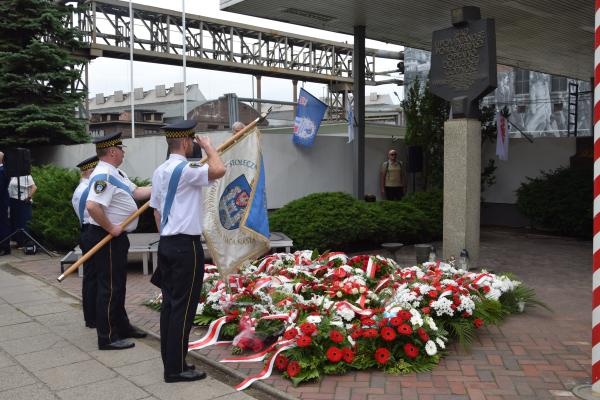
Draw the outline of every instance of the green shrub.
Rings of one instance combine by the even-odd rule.
[[[519,211],[529,218],[533,228],[544,230],[563,235],[587,238],[591,237],[592,233],[593,182],[591,170],[579,168],[560,168],[554,171],[542,172],[541,176],[533,179],[528,177],[528,182],[522,183],[517,192],[518,199],[517,204]]]
[[[138,225],[135,231],[137,233],[154,233],[158,232],[154,218],[153,209],[149,207],[139,218]],[[139,187],[147,186],[150,185],[150,180],[138,178],[134,177],[135,178],[131,178],[132,182],[136,184]],[[142,201],[136,201],[138,208],[139,208],[149,200],[144,200]]]
[[[34,195],[33,210],[33,216],[29,225],[34,235],[41,240],[44,245],[56,250],[63,251],[72,249],[78,244],[80,227],[79,222],[71,204],[72,195],[79,182],[80,175],[78,170],[61,168],[51,165],[32,167],[32,175],[38,189]],[[156,232],[152,209],[148,209],[140,218],[136,232]],[[140,186],[148,185],[150,181],[132,178],[133,182]],[[138,207],[145,202],[138,202]]]
[[[283,232],[294,241],[294,246],[299,249],[340,250],[345,251],[377,245],[383,242],[400,242],[406,244],[433,240],[441,237],[442,227],[442,198],[440,190],[408,196],[400,202],[385,201],[371,203],[355,200],[352,196],[342,193],[318,193],[293,201],[270,215],[270,230]]]
[[[79,182],[79,172],[50,165],[40,167],[32,167],[32,175],[37,187],[32,206],[32,219],[29,224],[33,234],[46,246],[59,250],[70,250],[77,244],[79,236],[79,222],[71,204],[72,195]]]

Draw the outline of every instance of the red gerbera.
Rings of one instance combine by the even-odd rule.
[[[370,318],[365,318],[367,319],[363,319],[362,322],[363,325],[370,326],[375,325],[375,321],[374,320]]]
[[[397,326],[401,325],[403,321],[402,320],[400,317],[394,317],[392,318],[391,318],[390,322],[392,326]]]
[[[290,377],[294,377],[297,375],[301,372],[301,368],[299,363],[295,360],[294,360],[290,362],[289,363],[287,367],[287,372]]]
[[[362,336],[364,332],[362,329],[358,329],[351,333],[351,335],[352,339],[356,340]]]
[[[419,328],[417,331],[417,332],[419,336],[423,342],[427,342],[429,339],[429,337],[425,330],[423,328]]]
[[[396,333],[394,329],[390,327],[385,327],[381,329],[380,334],[383,340],[386,341],[393,341],[396,337]]]
[[[484,325],[484,321],[478,318],[476,318],[473,322],[476,328],[479,328]]]
[[[403,310],[402,309],[399,313],[400,318],[405,321],[411,319],[412,315],[409,311]]]
[[[284,333],[284,339],[289,340],[294,339],[298,334],[298,332],[296,328],[291,328]]]
[[[416,358],[418,356],[419,352],[418,348],[413,344],[411,343],[407,343],[404,347],[404,351],[407,356],[407,357],[415,359],[413,358]]]
[[[385,364],[389,361],[390,355],[390,351],[385,348],[378,348],[375,353],[374,356],[375,360],[380,364]]]
[[[350,348],[343,348],[342,351],[343,356],[342,354],[343,361],[347,363],[351,363],[353,361],[354,355],[354,354]]]
[[[282,371],[286,369],[288,365],[288,360],[286,356],[282,354],[280,354],[276,357],[275,362],[275,364],[278,369],[278,370]]]
[[[296,342],[299,347],[306,347],[310,345],[312,341],[311,337],[305,335],[299,337]]]
[[[306,323],[306,322],[300,325],[300,330],[306,335],[312,335],[317,329],[316,325],[312,323]]]
[[[409,324],[403,323],[397,328],[399,333],[403,335],[408,335],[412,334],[413,329],[412,328]]]
[[[338,331],[336,330],[332,330],[330,333],[330,338],[333,342],[337,343],[341,343],[344,339],[343,335]]]
[[[341,350],[339,348],[332,346],[327,350],[326,355],[329,361],[335,363],[339,362],[342,358],[343,354]]]
[[[378,333],[376,329],[372,329],[372,328],[364,331],[363,336],[367,338],[376,338],[378,335]]]

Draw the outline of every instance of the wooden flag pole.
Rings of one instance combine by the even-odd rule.
[[[107,235],[66,270],[56,279],[61,282],[69,275],[75,271],[88,260],[100,249],[110,241],[114,237],[108,233]],[[248,132],[265,119],[272,109],[268,109],[267,113],[256,119],[234,135],[232,136],[217,148],[218,155],[221,155],[244,137]],[[150,202],[148,201],[141,206],[138,210],[131,215],[124,221],[120,225],[123,230],[133,221],[149,208]],[[200,160],[200,164],[204,164],[209,157],[205,156]]]

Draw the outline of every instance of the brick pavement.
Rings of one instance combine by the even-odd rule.
[[[482,229],[481,264],[496,272],[513,272],[526,284],[536,290],[538,297],[553,309],[553,313],[538,309],[529,310],[525,313],[509,317],[501,326],[484,327],[468,353],[454,345],[449,347],[448,355],[433,372],[398,376],[386,374],[379,371],[349,373],[343,376],[327,376],[321,382],[294,387],[276,373],[264,382],[292,396],[305,400],[333,399],[338,400],[359,400],[416,399],[420,400],[469,399],[553,399],[574,398],[570,391],[575,385],[590,382],[591,358],[591,242],[527,234],[520,230]],[[159,314],[141,304],[157,291],[141,273],[141,265],[131,265],[127,288],[127,308],[132,323],[154,333],[159,333]],[[10,261],[11,265],[72,293],[80,294],[81,280],[73,275],[60,284],[55,280],[59,270],[58,260],[35,256],[24,256]],[[214,347],[201,350],[203,355],[215,360],[229,354],[226,348]],[[398,259],[401,265],[410,265],[414,259],[414,252],[410,246],[398,252]],[[246,374],[258,372],[261,366],[256,364],[227,364]],[[199,337],[204,331],[195,328],[194,335]]]

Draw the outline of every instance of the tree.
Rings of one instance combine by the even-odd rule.
[[[88,141],[84,123],[76,118],[75,110],[88,93],[72,91],[71,85],[78,77],[79,73],[76,67],[88,61],[73,55],[73,51],[81,46],[77,29],[69,28],[67,23],[72,8],[47,0],[1,0],[0,5],[0,94],[0,146],[12,146],[42,144],[66,144]]]
[[[444,140],[444,122],[449,118],[450,104],[443,99],[432,94],[430,90],[429,81],[423,86],[417,77],[410,88],[402,105],[405,114],[406,126],[406,144],[422,146],[425,166],[424,174],[426,188],[443,188]],[[480,111],[480,120],[482,124],[482,145],[487,140],[494,142],[496,138],[495,106],[483,106]],[[496,169],[494,160],[488,160],[482,171],[482,191],[495,183],[494,173]]]

